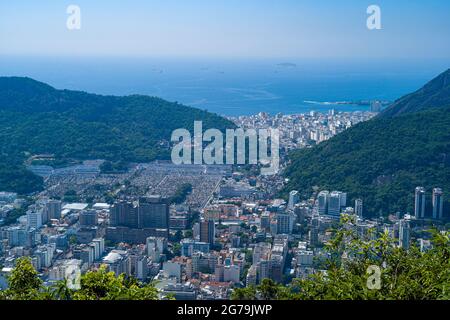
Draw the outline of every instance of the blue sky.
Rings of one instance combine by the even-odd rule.
[[[119,56],[202,57],[323,58],[405,58],[450,59],[450,0],[371,0],[295,0],[126,0],[73,0],[69,1],[53,0],[22,0],[18,1],[1,1],[0,6],[0,54],[7,55]],[[370,31],[366,27],[366,8],[374,3],[381,7],[383,29]],[[70,31],[66,29],[66,7],[71,4],[81,7],[82,30]]]

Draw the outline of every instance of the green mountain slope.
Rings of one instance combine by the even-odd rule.
[[[429,96],[440,97],[440,102],[449,99],[448,86],[439,86],[433,81],[426,85],[428,89],[419,90],[420,94],[407,96],[409,101],[415,101],[414,105],[410,102],[407,108],[400,108],[394,117],[384,114],[371,120],[357,125],[325,142],[307,150],[299,150],[291,154],[291,164],[284,173],[290,179],[286,191],[296,189],[310,197],[313,186],[318,186],[322,189],[327,189],[347,191],[351,201],[359,197],[363,198],[365,214],[371,215],[380,213],[384,214],[407,211],[412,212],[413,206],[414,188],[419,185],[427,188],[430,195],[432,187],[442,187],[448,201],[450,193],[450,106],[434,104],[435,108],[416,108],[415,105],[427,106]],[[426,91],[430,94],[426,98],[421,94]],[[438,88],[433,94],[428,88]],[[424,97],[426,101],[422,103],[420,96]],[[432,202],[429,195],[427,202]],[[398,101],[406,101],[406,97]],[[445,211],[449,211],[448,204]],[[443,78],[438,77],[438,82]]]
[[[397,100],[382,113],[381,116],[386,117],[391,117],[400,115],[406,113],[422,111],[428,108],[450,105],[450,69],[449,69],[415,92],[405,96]]]
[[[115,161],[141,162],[169,158],[170,150],[163,146],[170,138],[172,131],[178,128],[186,128],[192,132],[194,121],[202,120],[204,128],[216,128],[221,130],[235,127],[233,123],[215,114],[152,97],[136,95],[123,97],[98,95],[68,90],[57,90],[47,85],[28,78],[0,77],[0,190],[27,192],[34,190],[39,187],[39,179],[27,186],[20,182],[25,177],[31,178],[21,165],[27,155],[47,153],[54,154],[57,159],[104,159]]]

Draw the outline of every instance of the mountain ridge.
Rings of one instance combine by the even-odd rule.
[[[404,96],[397,100],[380,114],[381,117],[394,117],[405,113],[416,112],[430,108],[450,105],[450,68],[430,81],[418,90],[405,96]]]

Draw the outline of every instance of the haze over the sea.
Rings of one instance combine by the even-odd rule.
[[[393,100],[420,87],[432,78],[449,67],[448,61],[442,60],[425,61],[371,60],[336,60],[290,59],[286,60],[274,59],[169,59],[147,58],[111,58],[93,57],[89,58],[25,57],[2,56],[0,60],[0,76],[27,76],[49,84],[59,89],[83,90],[94,93],[118,95],[141,94],[156,96],[220,114],[231,116],[255,114],[262,111],[273,114],[280,112],[287,114],[302,113],[312,110],[325,111],[332,109],[345,111],[368,110],[365,106],[323,104],[311,103],[306,101],[325,102],[369,100]]]
[[[333,102],[345,100],[393,100],[420,87],[450,66],[450,43],[448,39],[450,2],[446,0],[413,1],[409,0],[378,0],[380,29],[367,28],[371,3],[358,0],[332,0],[310,1],[286,0],[199,0],[193,1],[171,0],[158,0],[98,1],[78,0],[74,3],[49,0],[23,0],[14,2],[0,1],[0,75],[28,76],[60,88],[83,90],[95,93],[120,95],[135,93],[153,95],[225,115],[253,114],[262,111],[273,113],[301,113],[312,109],[324,111],[334,107],[340,110],[358,110],[361,106],[306,103],[304,101]],[[76,20],[77,28],[68,28],[68,22]],[[75,5],[77,14],[69,8],[69,4]]]

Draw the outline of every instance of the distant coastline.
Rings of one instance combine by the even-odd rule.
[[[206,61],[150,59],[146,60],[121,60],[117,58],[106,59],[100,63],[95,58],[75,59],[59,58],[58,63],[47,57],[30,58],[17,57],[3,59],[0,68],[0,75],[17,76],[24,75],[47,83],[56,88],[90,92],[103,95],[146,95],[159,97],[168,101],[174,101],[200,109],[226,116],[253,115],[261,112],[291,114],[307,113],[311,111],[324,112],[333,109],[348,112],[370,110],[370,100],[394,100],[403,95],[416,89],[434,74],[433,70],[425,72],[421,69],[412,74],[401,69],[391,74],[384,64],[377,66],[377,72],[371,72],[372,65],[362,67],[355,63],[307,61],[255,61],[251,62],[243,60],[229,61],[222,60]],[[288,67],[292,63],[297,67]]]
[[[303,102],[309,104],[321,105],[325,106],[334,105],[344,105],[365,106],[369,106],[375,101],[376,101],[382,105],[380,106],[386,106],[391,104],[393,102],[385,100],[381,101],[377,100],[366,100],[346,101],[337,101],[333,102],[321,101],[308,100],[304,100]]]

